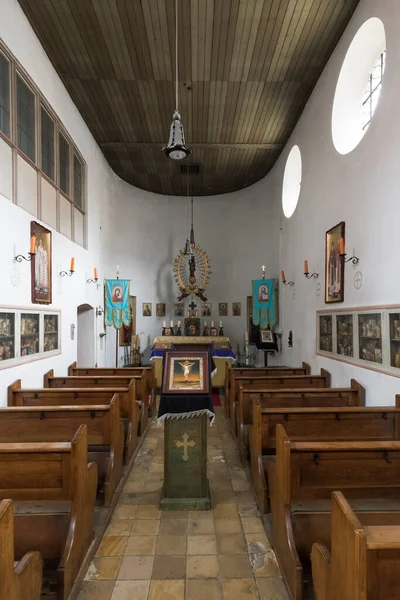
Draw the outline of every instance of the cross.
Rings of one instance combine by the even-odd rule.
[[[178,440],[175,444],[177,448],[183,447],[184,451],[183,456],[183,460],[186,461],[190,458],[187,452],[188,447],[189,447],[193,448],[196,444],[192,439],[189,443],[189,437],[187,433],[184,433],[182,437],[183,438],[183,442],[182,442]]]
[[[193,310],[198,306],[194,303],[193,299],[190,305],[189,303],[189,307],[192,311]]]

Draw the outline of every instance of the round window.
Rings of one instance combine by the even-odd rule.
[[[299,147],[296,144],[291,150],[288,156],[283,177],[282,202],[282,206],[284,214],[289,219],[293,214],[296,208],[299,198],[301,186],[302,170],[302,161]]]
[[[386,50],[386,39],[384,26],[381,20],[375,17],[367,20],[359,29],[349,47],[342,66],[337,84],[333,103],[332,120],[332,135],[335,148],[341,154],[349,154],[360,142],[368,128],[378,103],[385,68]]]

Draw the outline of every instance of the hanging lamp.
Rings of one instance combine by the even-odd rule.
[[[178,52],[178,0],[175,3],[176,20],[175,53],[175,108],[172,119],[172,125],[171,123],[168,145],[163,148],[163,150],[170,159],[177,160],[181,160],[187,157],[190,153],[190,149],[186,146],[185,141],[183,125],[181,121],[181,116],[179,112],[179,90],[178,81],[179,77]]]

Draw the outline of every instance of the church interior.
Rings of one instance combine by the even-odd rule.
[[[2,224],[0,306],[0,600],[400,600],[400,285],[397,279],[398,259],[393,250],[400,214],[397,188],[400,121],[398,108],[400,3],[393,0],[152,0],[0,0],[0,218]]]

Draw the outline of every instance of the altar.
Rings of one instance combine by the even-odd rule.
[[[213,377],[212,383],[214,387],[225,387],[225,366],[227,362],[230,367],[235,360],[236,362],[236,357],[231,347],[230,340],[228,336],[156,336],[154,339],[150,357],[150,361],[154,362],[154,370],[157,388],[161,386],[162,378],[162,361],[166,349],[173,348],[179,349],[181,347],[196,346],[197,349],[207,349],[211,346],[211,355],[214,361],[216,368],[216,372]]]

